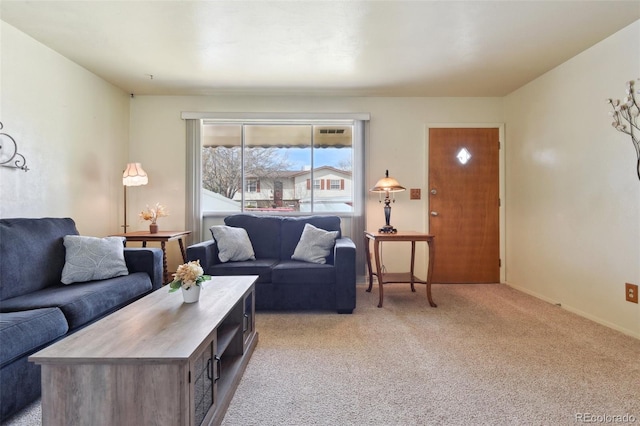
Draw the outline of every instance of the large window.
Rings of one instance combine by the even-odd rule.
[[[187,164],[185,203],[186,228],[192,230],[190,241],[197,242],[211,239],[209,227],[223,224],[225,216],[243,211],[254,214],[296,215],[325,214],[338,215],[341,219],[342,234],[351,238],[357,246],[357,266],[359,273],[363,273],[365,263],[363,246],[365,186],[364,179],[366,124],[370,119],[369,113],[213,113],[183,112],[182,117],[186,120]]]
[[[354,209],[354,178],[353,174],[354,154],[354,125],[346,122],[298,123],[265,122],[255,123],[247,122],[239,123],[204,120],[202,128],[201,147],[201,210],[204,214],[238,212],[238,211],[288,213],[352,213]]]

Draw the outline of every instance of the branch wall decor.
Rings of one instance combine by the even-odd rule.
[[[0,166],[4,167],[24,170],[25,172],[29,170],[26,164],[26,160],[24,156],[18,152],[18,148],[17,143],[13,137],[5,132],[0,132]],[[0,121],[0,130],[3,130],[3,125]]]
[[[638,117],[640,114],[640,108],[636,100],[634,86],[634,80],[627,82],[626,97],[621,100],[608,99],[608,103],[612,106],[613,110],[609,113],[613,118],[612,126],[617,130],[630,136],[636,152],[637,158],[637,175],[640,180],[640,128],[638,124]],[[640,94],[639,90],[636,94]]]

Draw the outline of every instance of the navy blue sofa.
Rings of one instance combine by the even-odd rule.
[[[247,232],[255,253],[256,260],[220,262],[215,240],[210,240],[187,247],[187,256],[190,261],[198,259],[206,274],[213,275],[257,275],[255,305],[257,310],[334,310],[340,313],[352,313],[356,303],[356,268],[355,264],[356,254],[355,245],[351,239],[342,236],[340,218],[336,216],[318,216],[296,217],[264,216],[245,214],[238,214],[224,218],[225,225],[235,227],[244,228]],[[326,259],[326,264],[311,263],[291,259],[306,223],[325,230],[339,232],[333,251]]]
[[[162,286],[162,251],[157,248],[124,248],[126,266],[130,274],[109,279],[64,285],[60,282],[65,260],[65,249],[62,238],[66,235],[79,235],[74,222],[71,218],[17,218],[0,220],[0,419],[4,420],[38,398],[41,392],[41,377],[40,366],[27,361],[30,355],[68,334],[78,330]]]

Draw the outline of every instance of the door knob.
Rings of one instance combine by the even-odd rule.
[[[434,211],[432,211],[430,212],[431,216],[438,216],[438,212]]]
[[[436,195],[437,194],[437,190],[435,189],[433,189],[429,192],[433,195]]]

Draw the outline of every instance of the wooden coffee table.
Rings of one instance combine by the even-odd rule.
[[[42,365],[42,425],[87,425],[96,423],[114,425],[140,425],[144,424],[181,425],[220,424],[258,340],[258,334],[255,330],[255,276],[235,276],[231,277],[214,277],[204,285],[198,303],[184,304],[181,293],[169,294],[167,288],[162,288],[99,321],[32,355],[29,360]]]

